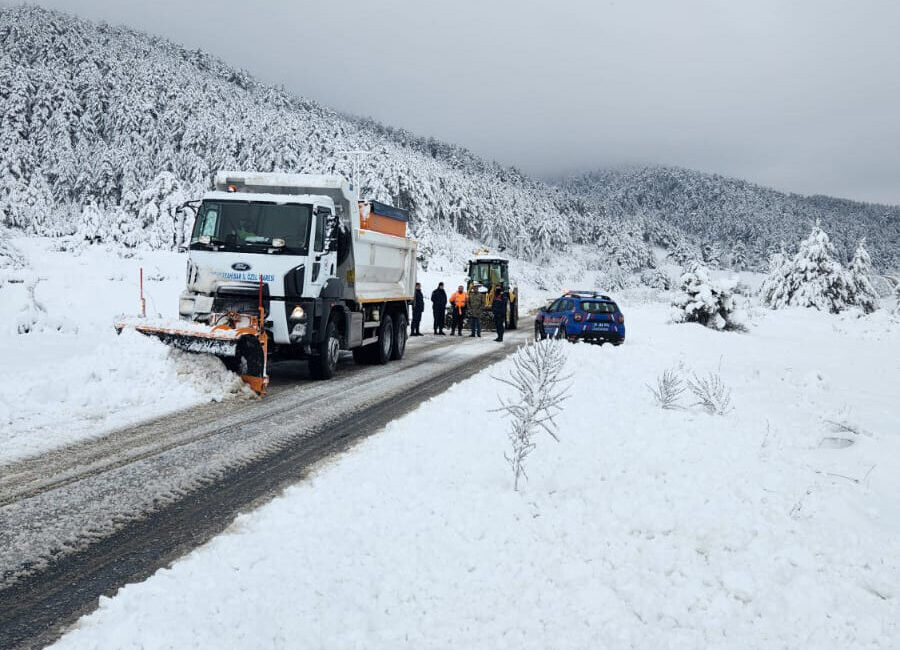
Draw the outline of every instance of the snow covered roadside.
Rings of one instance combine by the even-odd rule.
[[[177,308],[177,298],[183,286],[184,256],[171,253],[143,253],[138,257],[125,259],[100,246],[73,251],[55,251],[58,241],[45,238],[22,238],[12,241],[25,267],[6,270],[0,291],[0,356],[3,360],[6,379],[0,386],[0,462],[6,462],[38,453],[201,402],[250,395],[240,379],[212,357],[186,354],[130,331],[117,336],[112,326],[117,314],[139,312],[138,269],[144,267],[148,315],[162,313],[171,316]],[[23,323],[32,331],[17,333]],[[33,303],[28,295],[28,285],[33,286]]]
[[[666,325],[668,309],[662,305],[634,306],[623,301],[630,337],[622,348],[567,346],[574,396],[559,419],[561,443],[543,437],[526,464],[530,479],[519,494],[512,491],[510,471],[504,460],[506,423],[496,414],[498,384],[490,378],[509,369],[506,361],[435,398],[261,509],[240,517],[228,532],[143,583],[127,586],[59,641],[55,648],[269,647],[412,648],[478,647],[743,648],[896,648],[900,643],[900,502],[900,411],[895,394],[900,381],[900,329],[882,314],[859,320],[799,310],[759,314],[749,334],[719,333],[694,325]],[[681,373],[718,371],[732,391],[733,410],[724,416],[709,415],[683,398],[684,409],[659,410],[647,388],[664,369],[681,366]]]

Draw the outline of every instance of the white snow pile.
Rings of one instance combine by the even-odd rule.
[[[723,337],[708,328],[666,325],[666,306],[631,306],[623,299],[630,335],[623,347],[567,346],[567,372],[573,374],[571,396],[556,419],[559,442],[538,433],[527,461],[527,478],[516,493],[505,455],[509,453],[508,424],[498,409],[498,395],[514,398],[513,391],[490,377],[507,375],[509,361],[492,368],[434,398],[257,511],[242,516],[222,535],[144,582],[122,588],[60,640],[55,648],[315,647],[320,648],[806,648],[900,648],[900,441],[898,404],[900,328],[882,313],[863,320],[840,320],[809,310],[768,311],[746,336]],[[730,392],[731,408],[714,415],[687,392],[672,409],[660,409],[646,386],[668,367],[694,378],[716,373]],[[862,322],[866,329],[858,338],[834,329]]]
[[[119,337],[111,330],[93,337],[61,335],[27,365],[0,386],[0,447],[4,460],[14,460],[156,416],[201,402],[216,401],[239,395],[249,395],[249,390],[237,375],[226,370],[221,361],[209,355],[193,355],[171,348],[131,330],[125,330]],[[71,353],[65,349],[70,345],[75,348]]]
[[[149,313],[175,313],[183,279],[184,257],[169,253],[152,253],[126,260],[104,247],[81,247],[68,251],[59,251],[61,240],[22,238],[13,241],[0,239],[0,350],[7,380],[0,385],[0,463],[22,458],[198,403],[251,395],[242,381],[214,357],[186,354],[129,330],[118,337],[112,327],[119,313],[138,310],[138,267],[145,266],[145,289]]]
[[[853,306],[858,306],[867,314],[878,308],[878,298],[870,279],[872,271],[871,261],[862,241],[858,245],[849,269],[845,269],[835,258],[835,250],[828,235],[817,223],[807,238],[802,241],[796,255],[790,259],[783,253],[776,254],[770,261],[770,272],[760,290],[761,301],[775,310],[788,306],[813,307],[822,311],[836,313]]]
[[[710,279],[708,269],[700,263],[694,263],[681,277],[681,290],[672,303],[672,322],[696,322],[715,330],[744,330],[734,292],[736,281],[723,279],[715,281]]]

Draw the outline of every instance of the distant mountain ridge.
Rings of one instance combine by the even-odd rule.
[[[834,199],[797,198],[736,181],[670,168],[653,167],[590,173],[554,186],[477,156],[461,147],[335,111],[263,83],[211,56],[129,28],[97,24],[54,11],[29,6],[0,9],[0,225],[38,234],[75,234],[128,247],[170,248],[180,243],[186,224],[176,205],[205,191],[215,170],[225,168],[349,174],[350,164],[342,150],[361,149],[373,152],[361,160],[362,195],[410,209],[423,256],[441,247],[445,232],[454,231],[518,257],[541,262],[576,242],[597,247],[597,268],[619,267],[626,272],[654,266],[653,245],[690,253],[714,245],[725,250],[737,236],[747,238],[748,266],[762,267],[766,254],[782,240],[792,246],[815,214],[827,228],[848,211],[861,225],[833,235],[840,254],[849,255],[850,240],[871,223],[870,250],[876,264],[898,266],[896,208],[881,211]]]
[[[642,217],[650,221],[660,219],[700,242],[743,243],[758,257],[774,251],[784,242],[787,248],[794,248],[818,220],[829,234],[842,257],[849,259],[858,241],[865,237],[869,251],[879,258],[880,267],[900,268],[900,206],[866,203],[819,195],[807,196],[782,192],[738,179],[668,166],[624,166],[576,175],[559,183],[566,192],[585,198],[591,209],[602,211],[612,219]]]

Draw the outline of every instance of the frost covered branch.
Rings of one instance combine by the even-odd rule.
[[[687,379],[688,387],[697,399],[696,405],[703,406],[710,414],[723,415],[732,410],[730,389],[726,387],[718,373],[711,372],[703,378],[695,374],[692,379]]]
[[[525,458],[535,449],[534,436],[540,431],[545,432],[559,442],[555,417],[562,409],[562,403],[567,399],[570,386],[565,383],[569,376],[564,376],[566,357],[562,345],[556,341],[547,340],[527,345],[519,349],[512,357],[513,366],[508,378],[493,377],[498,381],[510,386],[517,392],[517,399],[510,401],[499,398],[500,406],[496,411],[505,413],[513,422],[507,434],[511,445],[511,452],[503,454],[513,471],[514,489],[518,490],[519,479],[527,476],[524,467]]]
[[[653,386],[647,385],[659,406],[664,409],[674,409],[679,406],[677,402],[686,389],[685,383],[676,369],[669,369],[657,378],[657,384],[655,388]]]

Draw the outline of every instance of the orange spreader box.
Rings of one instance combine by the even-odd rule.
[[[407,226],[409,219],[408,211],[375,201],[359,201],[360,217],[360,228],[395,236],[407,237]]]

